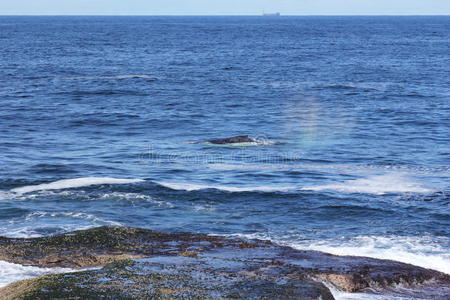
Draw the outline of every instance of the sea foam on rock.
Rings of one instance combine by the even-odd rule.
[[[337,256],[315,251],[302,251],[274,244],[268,241],[234,239],[200,234],[180,233],[164,233],[143,229],[123,227],[101,227],[48,237],[24,239],[0,238],[0,260],[31,266],[83,268],[98,266],[103,268],[75,273],[50,275],[13,283],[0,290],[0,299],[42,299],[80,297],[89,298],[94,297],[135,299],[140,298],[175,299],[335,299],[323,281],[347,292],[383,291],[400,285],[413,287],[433,285],[447,291],[450,286],[450,276],[439,272],[393,261],[349,256]],[[445,299],[444,296],[434,295],[434,299]]]

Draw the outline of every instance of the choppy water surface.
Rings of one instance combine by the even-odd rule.
[[[450,146],[450,17],[96,17],[0,17],[0,163],[0,235],[16,237],[39,236],[102,225],[125,225],[169,231],[184,231],[263,238],[305,249],[316,249],[338,254],[349,254],[394,259],[450,273],[450,200],[449,194]],[[201,142],[209,139],[247,134],[261,142],[257,145],[217,146]],[[9,266],[18,272],[44,272]]]

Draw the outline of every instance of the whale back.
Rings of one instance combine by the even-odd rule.
[[[213,139],[208,141],[209,143],[216,144],[226,144],[245,143],[250,143],[255,142],[255,140],[246,135],[242,135],[244,136],[236,136],[228,138],[218,139]]]

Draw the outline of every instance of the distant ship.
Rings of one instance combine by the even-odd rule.
[[[263,16],[280,16],[280,13],[278,12],[274,13],[263,13]]]

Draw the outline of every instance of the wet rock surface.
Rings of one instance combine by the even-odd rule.
[[[274,273],[270,270],[261,270],[255,266],[253,270],[237,269],[237,265],[228,267],[219,262],[220,268],[212,261],[187,257],[161,257],[157,256],[149,259],[123,260],[109,265],[99,270],[68,274],[51,275],[29,280],[14,283],[3,289],[5,299],[42,299],[79,297],[83,299],[194,299],[320,299],[335,299],[323,284],[302,278],[294,278],[288,282],[283,278],[273,278]]]
[[[345,292],[391,292],[399,286],[415,288],[415,294],[420,295],[420,290],[435,292],[426,294],[434,299],[446,299],[446,292],[450,290],[450,276],[439,272],[393,261],[349,256],[337,256],[315,251],[302,251],[274,244],[267,241],[233,239],[199,234],[179,233],[163,233],[150,230],[122,227],[101,227],[49,237],[24,239],[0,238],[0,260],[32,266],[81,268],[90,267],[103,267],[93,270],[66,274],[50,275],[14,283],[0,290],[0,299],[40,299],[77,297],[95,299],[239,299],[334,299],[330,291],[322,282],[332,285]]]
[[[24,239],[20,238],[0,238],[0,260],[31,266],[54,267],[64,267],[75,268],[101,266],[120,259],[145,257],[160,255],[171,256],[183,255],[187,256],[224,246],[239,249],[250,247],[258,247],[271,246],[269,242],[259,241],[246,241],[235,239],[229,239],[199,234],[181,233],[175,233],[169,234],[145,229],[122,227],[100,227],[87,230],[79,231],[48,237]]]

